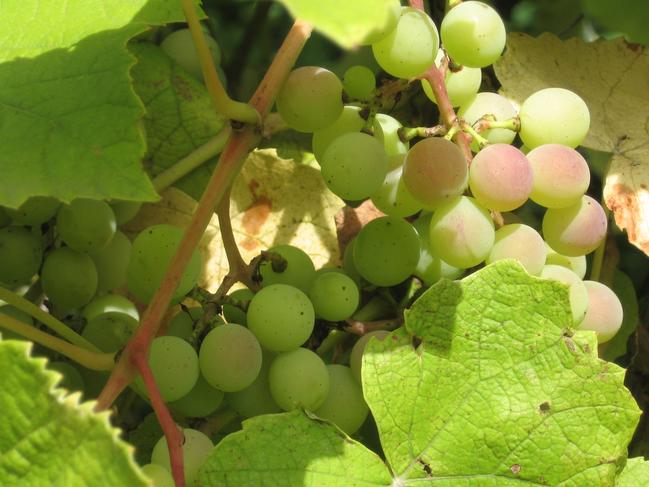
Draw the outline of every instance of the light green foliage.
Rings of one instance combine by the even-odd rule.
[[[570,305],[575,327],[583,320],[589,303],[588,292],[582,280],[572,271],[566,267],[555,265],[545,265],[540,274],[541,278],[555,280],[564,284],[569,287],[569,293]]]
[[[369,340],[374,337],[378,340],[384,340],[389,334],[389,332],[384,330],[377,330],[365,334],[358,339],[354,345],[351,352],[349,361],[351,370],[353,375],[360,385],[362,381],[362,357],[366,346]]]
[[[168,35],[162,42],[160,46],[165,53],[184,69],[191,74],[202,83],[203,77],[200,61],[192,37],[190,29],[186,28],[175,31]],[[221,55],[220,48],[214,39],[208,34],[204,32],[204,38],[213,60],[215,66],[220,65]]]
[[[65,486],[95,485],[99,478],[104,485],[124,485],[138,487],[147,485],[132,459],[132,449],[126,446],[118,437],[117,431],[110,426],[107,413],[97,414],[92,411],[92,403],[78,404],[78,397],[63,397],[63,391],[53,388],[58,381],[57,374],[45,369],[45,360],[29,358],[29,347],[25,342],[0,342],[0,412],[0,477],[4,486],[22,486],[59,485],[65,479]]]
[[[618,487],[636,487],[649,484],[649,462],[648,462],[642,458],[634,458],[628,459],[624,468],[618,477],[615,485]]]
[[[649,4],[635,0],[619,0],[614,3],[606,0],[582,0],[581,5],[585,13],[599,25],[616,32],[624,33],[627,38],[630,42],[639,43],[649,45],[649,33],[645,27],[649,21]]]

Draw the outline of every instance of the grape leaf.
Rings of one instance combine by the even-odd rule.
[[[521,34],[509,34],[506,53],[495,65],[496,74],[502,85],[501,93],[519,103],[534,92],[545,87],[562,87],[574,91],[584,99],[590,109],[591,125],[589,133],[583,144],[587,148],[614,153],[604,189],[604,198],[607,206],[613,213],[618,227],[626,230],[630,242],[649,255],[649,126],[647,122],[649,115],[649,50],[636,45],[630,45],[621,40],[586,43],[578,39],[563,41],[552,35],[547,34],[534,38]]]
[[[32,195],[48,195],[67,201],[80,196],[101,199],[154,200],[158,197],[140,163],[146,146],[137,123],[144,113],[142,104],[131,88],[129,71],[135,60],[125,48],[127,40],[154,25],[180,20],[184,18],[177,0],[79,0],[72,3],[31,0],[11,0],[0,3],[0,14],[5,26],[0,34],[0,129],[3,148],[0,158],[0,204],[15,208]]]
[[[613,31],[625,35],[632,42],[642,43],[646,45],[649,44],[649,33],[646,28],[649,21],[649,5],[646,1],[640,0],[618,0],[614,3],[609,0],[582,0],[582,5],[585,13],[598,24]]]
[[[628,460],[624,468],[617,479],[616,487],[636,487],[644,485],[649,485],[649,463],[642,458],[633,458]]]
[[[150,43],[131,44],[130,49],[136,56],[139,62],[132,68],[133,85],[137,94],[145,105],[146,113],[143,120],[147,139],[146,167],[149,174],[154,177],[171,166],[216,135],[224,127],[224,119],[216,114],[213,104],[204,85],[195,79],[174,62],[158,47]],[[203,164],[174,184],[196,199],[199,199],[216,163],[214,159],[208,163]]]
[[[21,341],[0,341],[0,472],[3,486],[34,486],[55,485],[78,486],[84,485],[131,486],[135,487],[149,485],[133,461],[133,449],[117,437],[119,432],[110,426],[107,413],[95,414],[90,403],[79,404],[79,394],[68,396],[66,391],[54,387],[61,377],[59,373],[45,369],[45,360],[29,357],[31,344]]]
[[[620,329],[612,339],[604,345],[604,350],[601,357],[606,360],[612,361],[626,353],[628,339],[635,331],[639,321],[639,310],[637,297],[633,283],[628,275],[618,270],[614,273],[611,287],[620,300],[623,310],[623,321]]]
[[[345,48],[350,48],[356,46],[366,38],[368,34],[381,29],[386,25],[389,19],[389,5],[394,4],[394,0],[330,0],[326,2],[319,2],[311,0],[280,0],[294,17],[311,23],[317,29]]]

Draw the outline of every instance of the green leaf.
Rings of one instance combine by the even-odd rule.
[[[636,487],[645,485],[649,485],[649,463],[642,458],[634,458],[628,460],[624,468],[617,479],[616,487]]]
[[[80,0],[72,3],[31,0],[10,0],[0,3],[0,16],[5,24],[0,37],[0,138],[4,142],[0,157],[0,204],[16,207],[32,195],[48,195],[67,201],[80,196],[99,199],[154,200],[158,197],[141,165],[145,144],[137,123],[145,111],[132,89],[128,73],[135,60],[126,50],[126,42],[150,26],[183,19],[178,0]]]
[[[325,2],[321,2],[310,0],[280,0],[286,7],[293,17],[309,22],[318,30],[345,48],[350,48],[360,44],[369,34],[380,30],[386,26],[391,16],[390,8],[396,3],[392,0],[329,0]]]
[[[61,377],[59,373],[45,369],[45,360],[29,357],[30,345],[21,341],[0,341],[0,468],[0,477],[3,486],[87,486],[94,485],[138,487],[148,485],[132,459],[132,449],[118,438],[118,431],[110,426],[107,413],[96,414],[92,410],[93,403],[78,404],[79,394],[68,396],[66,392],[54,387]]]
[[[131,51],[136,55],[138,62],[132,70],[134,89],[145,105],[146,113],[144,120],[148,151],[146,164],[149,174],[153,177],[168,168],[216,135],[224,127],[224,119],[216,114],[211,100],[204,85],[198,81],[176,64],[158,47],[149,43],[138,43],[130,46]],[[202,165],[174,184],[198,201],[216,163],[216,159]]]
[[[529,276],[521,266],[511,261],[500,261],[479,271],[460,282],[442,281],[423,294],[406,314],[406,325],[381,342],[371,339],[363,359],[363,378],[365,397],[375,417],[388,462],[395,475],[408,483],[415,479],[445,480],[434,485],[498,486],[511,484],[576,485],[613,485],[617,468],[626,459],[626,447],[633,434],[640,412],[624,384],[624,369],[596,358],[592,338],[573,336],[567,288],[558,283]]]
[[[628,339],[635,331],[639,321],[639,309],[635,289],[632,281],[626,274],[618,270],[616,270],[613,276],[612,289],[616,294],[620,300],[623,310],[623,321],[619,331],[605,346],[602,358],[606,360],[612,361],[626,353]]]
[[[649,44],[649,32],[646,27],[649,23],[649,3],[643,0],[616,0],[614,3],[609,0],[582,0],[584,12],[599,25],[617,33],[624,35],[631,42],[641,43],[646,45]]]
[[[583,146],[597,150],[614,153],[604,189],[604,198],[607,206],[613,213],[618,226],[627,231],[630,242],[649,255],[649,143],[649,127],[646,122],[649,117],[649,50],[637,45],[630,45],[621,39],[588,43],[575,38],[563,41],[552,35],[546,34],[533,38],[523,34],[509,34],[506,53],[495,65],[496,74],[502,85],[501,93],[519,103],[535,91],[549,87],[562,87],[572,90],[584,99],[590,110],[591,126]]]
[[[385,486],[391,484],[391,477],[386,467],[379,457],[329,424],[309,417],[304,413],[298,410],[288,413],[259,416],[243,422],[243,430],[228,436],[217,445],[199,473],[199,485],[216,486],[257,487],[261,485],[284,487],[300,486],[337,487]]]

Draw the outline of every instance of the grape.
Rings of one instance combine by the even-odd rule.
[[[55,361],[47,363],[47,368],[58,372],[63,376],[57,386],[58,387],[72,391],[82,391],[84,387],[84,382],[79,370],[68,362],[60,361]]]
[[[168,224],[161,224],[149,227],[142,231],[133,241],[131,255],[127,272],[127,282],[129,291],[139,300],[144,303],[148,303],[155,293],[160,285],[173,256],[182,238],[183,233],[181,229]],[[201,258],[198,251],[194,251],[172,299],[177,302],[195,286],[201,271]]]
[[[428,209],[437,207],[451,199],[462,194],[467,186],[468,178],[468,167],[467,162],[459,148],[453,143],[442,138],[433,137],[424,139],[414,145],[409,151],[406,157],[402,177],[408,191]]]
[[[521,123],[520,136],[524,143],[531,149],[546,144],[560,144],[574,148],[581,144],[588,132],[590,123],[590,116],[588,108],[584,101],[576,94],[568,90],[560,88],[547,88],[536,92],[526,99],[520,107],[520,119]]]
[[[574,324],[580,323],[584,318],[588,305],[588,292],[583,282],[574,272],[562,266],[552,265],[545,265],[540,276],[542,278],[555,280],[561,282],[569,287],[569,299]]]
[[[439,36],[436,26],[425,12],[411,7],[403,7],[399,19],[394,29],[385,37],[372,45],[372,50],[377,63],[389,74],[398,78],[412,78],[421,74],[434,64],[435,59],[439,46]]]
[[[376,85],[376,80],[373,72],[367,67],[360,65],[355,65],[346,70],[343,77],[342,84],[345,91],[351,98],[366,101],[370,100],[373,96]]]
[[[58,233],[64,242],[71,248],[80,252],[89,252],[96,251],[108,245],[115,234],[116,224],[114,213],[108,204],[102,201],[78,198],[68,205],[63,205],[59,210],[56,221]]]
[[[361,372],[362,366],[362,357],[367,344],[372,337],[382,341],[391,333],[384,330],[377,330],[365,334],[359,338],[353,347],[350,356],[350,367],[353,375],[360,385],[362,382],[362,376]]]
[[[367,417],[369,410],[363,396],[362,390],[349,368],[342,365],[332,364],[327,366],[330,382],[329,394],[323,404],[315,411],[316,415],[335,424],[348,435],[354,434],[361,426]]]
[[[445,16],[441,25],[441,36],[444,47],[454,62],[466,66],[480,68],[487,66],[498,60],[505,47],[506,39],[506,32],[504,24],[497,12],[487,4],[476,1],[464,1],[451,9]]]
[[[284,284],[275,284],[262,289],[254,296],[249,305],[247,313],[248,326],[263,347],[271,351],[279,352],[292,350],[303,344],[310,336],[314,327],[315,314],[313,306],[307,296],[300,289]]]
[[[587,268],[587,263],[585,255],[574,257],[566,256],[558,253],[546,243],[546,264],[551,264],[563,266],[573,271],[582,279],[584,279]]]
[[[601,205],[595,200],[588,196],[584,196],[574,205],[563,208],[547,210],[543,219],[542,228],[545,239],[552,248],[564,255],[573,257],[589,253],[596,249],[606,235],[607,227],[607,217]]]
[[[141,202],[131,201],[113,200],[109,204],[113,211],[115,216],[116,222],[118,226],[122,225],[132,220],[136,216],[140,209],[142,204]]]
[[[382,7],[386,13],[386,20],[384,24],[374,29],[373,31],[366,35],[365,39],[359,44],[364,45],[371,45],[386,37],[396,26],[401,12],[400,0],[390,0],[390,3],[383,2]]]
[[[313,133],[312,142],[312,149],[315,157],[318,162],[323,161],[325,151],[333,141],[341,135],[352,132],[358,132],[363,128],[365,121],[360,115],[360,107],[346,105],[338,118],[330,125]]]
[[[120,231],[116,231],[110,243],[101,249],[89,254],[97,268],[98,280],[97,292],[101,293],[110,291],[118,288],[126,283],[128,266],[132,247],[130,240]]]
[[[43,256],[43,248],[41,240],[39,237],[29,232],[26,228],[14,226],[10,226],[0,230],[0,283],[13,287],[23,284],[29,284],[33,276],[38,272]]]
[[[213,449],[213,445],[210,439],[206,435],[199,431],[187,428],[182,428],[184,439],[182,446],[184,473],[185,482],[187,486],[193,486],[199,470]],[[164,436],[156,443],[151,456],[151,463],[159,465],[171,472],[171,468],[168,447]]]
[[[292,351],[279,354],[271,363],[269,373],[269,385],[271,394],[278,406],[287,411],[299,408],[303,408],[314,411],[320,407],[325,401],[329,391],[330,383],[329,374],[326,366],[320,357],[309,349],[299,348]]]
[[[97,347],[102,351],[108,353],[113,353],[123,348],[135,332],[138,326],[138,321],[131,316],[120,312],[106,312],[91,318],[83,329],[82,336]]]
[[[403,281],[413,273],[419,258],[419,238],[416,230],[407,222],[399,218],[385,216],[374,220],[365,225],[357,235],[353,251],[354,262],[359,272],[366,280],[378,286],[390,286],[395,285]]]
[[[346,274],[360,287],[360,285],[362,278],[354,262],[353,255],[353,250],[356,239],[355,237],[346,244],[343,254],[343,269]]]
[[[429,230],[432,214],[427,214],[417,219],[413,224],[419,235],[420,245],[420,255],[414,275],[423,281],[425,285],[430,286],[434,284],[443,278],[451,280],[459,278],[462,274],[463,270],[450,265],[433,254],[431,248],[429,238]]]
[[[403,164],[402,158],[397,156],[403,156],[408,152],[409,146],[409,142],[403,142],[400,138],[398,130],[402,128],[402,124],[394,118],[386,114],[378,113],[375,117],[373,127],[375,137],[383,143],[384,149],[389,161],[390,166],[399,165]]]
[[[105,294],[107,295],[97,296],[84,307],[82,315],[88,321],[102,314],[112,312],[125,314],[136,320],[139,320],[139,313],[135,305],[129,300],[123,296],[112,294]]]
[[[505,121],[517,116],[516,110],[509,100],[495,93],[483,92],[478,94],[459,108],[458,115],[468,123],[472,125],[486,115],[493,115],[497,121]],[[498,143],[509,144],[514,140],[516,133],[512,130],[501,128],[494,128],[485,130],[479,134],[487,139],[490,144],[494,144]],[[478,146],[477,142],[473,141],[471,147],[474,152],[478,152]]]
[[[495,238],[494,224],[487,210],[480,206],[474,198],[462,196],[455,199],[438,208],[432,216],[429,237],[433,253],[449,264],[458,268],[468,268],[479,264],[487,258],[493,246]]]
[[[181,29],[171,33],[164,39],[160,45],[161,49],[176,63],[196,78],[202,81],[203,77],[200,60],[189,29]],[[220,48],[216,42],[207,32],[203,31],[204,37],[215,66],[220,65],[221,55]]]
[[[510,211],[523,205],[527,200],[532,189],[533,179],[532,167],[525,155],[513,146],[504,144],[496,144],[485,147],[477,154],[471,164],[469,174],[469,185],[473,195],[479,203],[487,208],[497,211]]]
[[[623,309],[620,301],[616,294],[609,288],[605,285],[595,281],[583,281],[588,293],[588,307],[584,318],[578,328],[584,330],[591,330],[596,332],[599,344],[605,343],[612,339],[619,330],[622,324],[623,318]]]
[[[151,344],[149,356],[149,364],[156,383],[165,402],[173,402],[188,394],[196,384],[199,376],[199,359],[193,347],[183,339],[171,336],[162,336],[154,339]]]
[[[169,324],[166,335],[171,336],[175,336],[187,340],[191,337],[195,323],[201,319],[204,313],[203,307],[195,307],[188,309],[184,308],[174,315]]]
[[[386,177],[378,191],[371,196],[372,201],[377,209],[390,216],[399,217],[411,216],[421,210],[421,205],[408,191],[402,179],[403,168],[398,167],[387,173]]]
[[[237,306],[230,304],[223,304],[222,309],[225,320],[229,323],[237,323],[246,326],[247,324],[247,312],[246,314],[247,307],[254,296],[254,294],[251,290],[247,289],[240,289],[230,293],[229,298],[243,305],[243,309]]]
[[[315,267],[309,256],[303,251],[295,246],[287,245],[277,245],[267,250],[270,252],[276,253],[285,259],[286,268],[281,271],[276,272],[273,268],[273,262],[266,260],[259,265],[259,272],[261,276],[261,286],[266,287],[273,284],[286,284],[296,287],[306,293],[310,287],[315,277]]]
[[[480,87],[482,79],[482,73],[480,68],[476,68],[465,66],[461,66],[459,71],[446,70],[445,79],[445,85],[449,99],[454,107],[463,105],[470,101],[477,93]],[[422,79],[421,82],[424,93],[433,103],[438,104],[428,80]],[[444,52],[440,49],[435,63],[439,66],[444,57]]]
[[[577,203],[589,187],[590,181],[590,172],[586,160],[574,149],[558,144],[545,144],[530,151],[527,156],[531,164],[534,176],[530,198],[538,204],[550,208],[561,208]]]
[[[5,227],[11,223],[11,220],[7,213],[7,208],[1,207],[0,208],[0,229]]]
[[[87,255],[66,247],[53,250],[46,255],[41,272],[41,283],[44,292],[52,303],[62,311],[84,306],[92,299],[96,292],[98,279],[96,268],[91,258]]]
[[[226,400],[230,407],[234,410],[243,418],[248,418],[264,414],[270,414],[282,411],[271,396],[268,378],[270,364],[274,357],[271,353],[264,350],[263,353],[262,365],[259,374],[253,383],[243,390],[225,394]]]
[[[325,152],[321,164],[322,176],[328,188],[341,198],[349,200],[358,200],[366,198],[379,189],[387,173],[388,163],[384,148],[380,141],[365,133],[354,132],[343,134],[330,143]]]
[[[343,110],[342,95],[342,84],[336,75],[327,69],[311,66],[305,66],[293,70],[289,75],[277,97],[276,102],[277,110],[288,126],[299,132],[314,132],[325,128],[335,122]]]
[[[250,330],[238,324],[228,324],[212,329],[204,339],[200,347],[199,360],[202,374],[211,386],[226,392],[238,391],[247,387],[255,380],[261,367],[262,355],[260,344]]]
[[[357,286],[351,278],[344,274],[337,272],[327,272],[318,276],[315,280],[309,293],[309,297],[314,307],[316,316],[329,321],[340,321],[349,318],[357,308],[359,303],[359,292]]]
[[[5,208],[6,213],[10,217],[14,224],[33,226],[41,225],[55,216],[61,204],[59,201],[51,197],[36,196],[28,198],[18,209]]]
[[[486,262],[488,264],[504,259],[515,259],[522,265],[529,274],[534,275],[540,274],[546,262],[546,245],[542,238],[535,229],[523,224],[510,224],[502,227],[495,232],[495,242]]]
[[[174,481],[169,471],[159,465],[153,464],[147,464],[141,467],[142,472],[152,481],[152,487],[175,487]]]
[[[214,388],[207,382],[202,374],[200,374],[195,385],[189,393],[181,398],[169,404],[170,407],[178,411],[182,414],[188,417],[205,417],[216,411],[223,401],[224,395],[223,391]]]

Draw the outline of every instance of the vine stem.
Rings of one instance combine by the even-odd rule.
[[[430,127],[402,127],[397,130],[399,137],[402,142],[406,142],[411,140],[416,137],[420,137],[422,138],[429,137],[442,136],[447,133],[447,129],[445,125],[438,125]]]
[[[255,287],[250,275],[250,268],[246,263],[242,257],[236,242],[234,235],[230,218],[230,187],[217,209],[217,214],[221,236],[229,267],[229,274],[232,274],[232,278],[243,283],[249,288]]]

